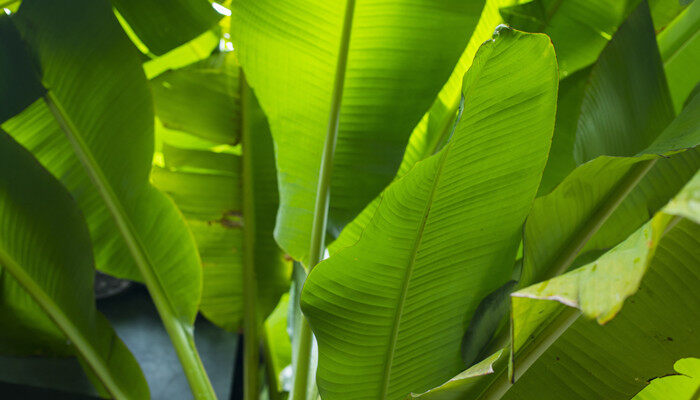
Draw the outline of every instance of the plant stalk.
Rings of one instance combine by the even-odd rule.
[[[507,370],[502,368],[497,371],[494,379],[477,398],[480,400],[498,400],[502,398],[512,386],[516,380],[520,378],[542,355],[578,318],[581,314],[581,311],[575,308],[565,306],[563,310],[556,316],[544,328],[535,338],[532,342],[522,348],[520,352],[516,355],[518,359],[518,365],[513,367],[513,380],[509,379],[509,375]]]
[[[242,70],[240,74],[241,118],[242,167],[243,221],[243,282],[244,318],[243,322],[244,340],[244,400],[257,400],[259,395],[259,350],[260,344],[259,325],[257,310],[257,285],[254,254],[256,229],[255,218],[255,203],[253,183],[252,136],[247,112],[250,108],[250,90]]]
[[[282,400],[278,383],[278,377],[275,370],[274,362],[270,344],[266,329],[265,329],[264,325],[261,330],[261,334],[263,346],[263,353],[265,370],[267,378],[269,397],[270,400]]]
[[[355,6],[355,0],[346,0],[345,12],[339,47],[328,125],[320,166],[310,244],[309,257],[309,273],[320,261],[325,248],[324,242],[329,208],[331,178],[333,162],[339,127],[339,122],[350,43],[350,39]],[[302,315],[301,327],[297,353],[298,357],[294,377],[294,384],[290,400],[306,400],[312,343],[312,332],[307,319]]]
[[[153,269],[153,265],[143,244],[138,236],[119,199],[107,181],[102,170],[72,121],[61,105],[50,91],[43,97],[51,112],[68,139],[74,151],[111,214],[142,276],[182,365],[195,399],[217,399],[194,344],[193,332],[191,326],[178,318],[163,286]]]
[[[562,274],[568,269],[585,245],[602,226],[617,208],[644,177],[647,173],[655,164],[657,160],[656,158],[650,160],[642,161],[633,166],[611,192],[593,214],[579,230],[573,238],[563,247],[547,272],[541,277],[534,281],[540,281],[549,279]]]
[[[570,242],[561,251],[546,274],[534,280],[541,281],[553,278],[566,272],[585,245],[598,231],[612,214],[655,164],[657,159],[639,162],[630,169]],[[503,370],[497,372],[497,377],[482,395],[479,400],[490,400],[499,399],[508,391],[510,387],[544,352],[580,315],[580,310],[568,307],[559,315],[539,334],[537,339],[531,345],[536,347],[530,349],[526,348],[518,355],[518,368],[513,364],[513,379],[511,383]],[[488,345],[489,353],[494,351],[510,342],[507,336],[509,330],[502,330],[496,338]]]

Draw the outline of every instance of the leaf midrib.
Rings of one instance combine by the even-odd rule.
[[[131,220],[84,139],[66,111],[50,90],[46,92],[43,98],[55,120],[68,139],[75,154],[98,192],[119,230],[144,280],[164,326],[171,339],[177,355],[180,360],[195,398],[216,399],[215,393],[194,345],[193,334],[191,327],[192,322],[177,313],[176,309],[155,269],[147,251]]]
[[[431,210],[434,197],[448,153],[452,146],[448,146],[442,155],[437,168],[423,214],[414,244],[412,248],[409,261],[402,285],[392,327],[392,333],[390,339],[389,348],[386,356],[384,372],[379,399],[386,399],[390,381],[390,375],[397,344],[400,325],[406,298],[410,281],[415,264],[418,251],[422,242],[424,230]]]
[[[385,362],[384,374],[381,384],[381,393],[379,399],[386,400],[390,381],[390,375],[397,344],[400,325],[411,276],[414,268],[417,255],[420,246],[422,242],[424,229],[431,210],[435,192],[441,177],[442,171],[448,155],[454,142],[449,141],[445,147],[437,168],[431,189],[414,245],[411,251],[410,259],[399,296],[399,303],[397,306],[389,344],[389,348]],[[489,52],[486,56],[486,61],[472,71],[471,66],[465,75],[471,71],[475,76],[466,92],[462,89],[463,94],[460,99],[460,106],[459,113],[451,131],[453,134],[462,117],[464,108],[467,100],[483,75],[482,72],[490,59],[490,56],[493,50],[493,45],[487,47],[482,44],[482,48],[475,55],[475,59],[481,50]]]

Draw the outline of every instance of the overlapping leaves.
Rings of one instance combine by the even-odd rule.
[[[484,295],[504,283],[512,272],[512,260],[517,249],[520,229],[535,194],[548,149],[553,127],[557,83],[556,64],[551,43],[544,35],[529,35],[503,28],[496,32],[493,39],[482,46],[464,80],[465,110],[450,142],[437,154],[417,164],[414,169],[386,189],[376,213],[356,244],[339,251],[312,271],[304,287],[301,306],[311,323],[319,343],[319,367],[317,379],[321,395],[328,398],[401,398],[411,391],[425,391],[460,370],[459,346],[466,322]],[[524,58],[528,59],[529,69],[515,68]]]

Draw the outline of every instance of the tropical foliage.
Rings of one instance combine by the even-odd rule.
[[[700,305],[700,97],[698,89],[700,3],[680,0],[349,0],[332,2],[316,0],[172,0],[8,0],[0,22],[0,357],[76,357],[98,396],[119,399],[157,399],[133,354],[98,309],[93,289],[96,271],[146,286],[196,400],[218,398],[195,344],[194,323],[198,313],[224,331],[242,334],[243,397],[247,400],[388,399],[696,399],[700,390],[700,320],[694,316]]]

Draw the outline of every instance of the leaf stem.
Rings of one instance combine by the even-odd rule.
[[[549,270],[533,281],[543,281],[560,275],[566,272],[585,245],[602,226],[612,214],[655,164],[658,159],[652,159],[639,162],[631,168],[614,188],[572,239],[559,253]],[[520,353],[514,355],[518,358],[518,366],[512,365],[512,381],[508,379],[508,374],[503,370],[498,371],[497,375],[479,399],[484,400],[491,400],[500,399],[510,388],[529,368],[576,320],[581,314],[578,309],[567,307],[542,329],[534,341],[522,349]],[[506,342],[506,332],[504,329],[493,342],[501,344]]]
[[[330,197],[330,188],[333,160],[337,140],[341,107],[350,42],[355,4],[355,0],[347,0],[340,41],[329,116],[329,121],[320,166],[310,244],[309,257],[309,272],[320,260],[325,248],[324,244]],[[312,331],[306,318],[302,316],[300,333],[297,352],[298,358],[294,375],[294,383],[291,400],[306,400],[312,343]]]
[[[509,379],[509,375],[504,367],[499,369],[494,379],[478,397],[479,400],[497,400],[502,398],[512,386],[546,351],[578,318],[581,314],[580,310],[564,305],[564,309],[552,319],[536,337],[527,345],[522,348],[516,355],[518,359],[518,366],[513,368],[513,380]]]
[[[188,323],[179,319],[167,294],[154,270],[154,266],[149,258],[148,254],[120,201],[75,125],[50,90],[45,94],[44,99],[57,122],[67,137],[74,151],[111,214],[142,276],[160,316],[164,326],[169,335],[194,395],[195,399],[217,399],[194,344],[192,328]]]
[[[244,400],[257,400],[259,384],[259,349],[260,345],[259,324],[257,310],[257,285],[254,254],[256,229],[255,218],[255,204],[253,182],[253,164],[252,133],[250,128],[248,111],[250,110],[250,90],[242,70],[240,74],[241,122],[242,161],[242,169],[243,219],[244,223],[243,232],[243,292],[244,308],[243,312],[244,350]]]

